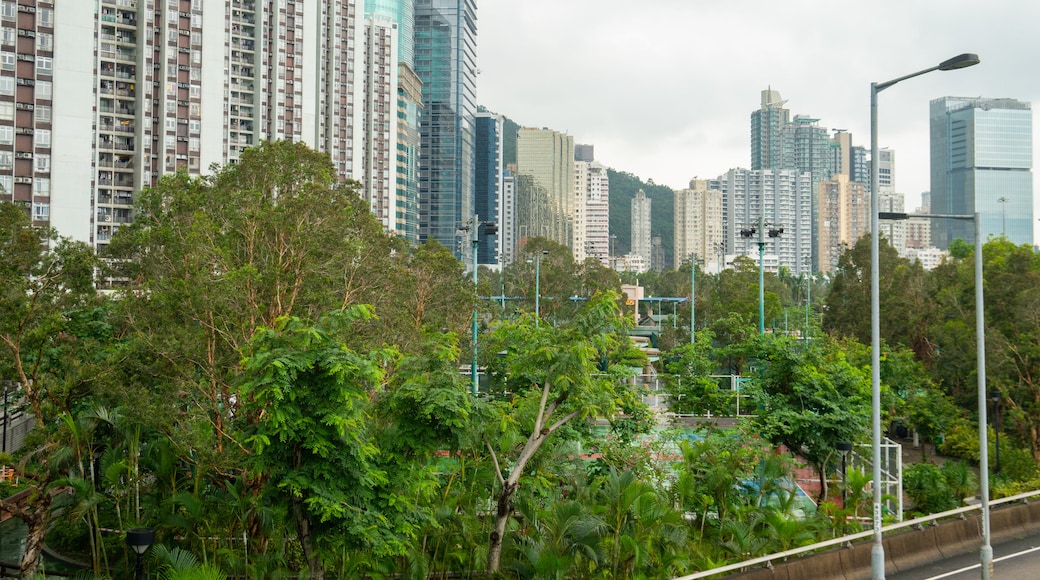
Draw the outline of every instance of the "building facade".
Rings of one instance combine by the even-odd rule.
[[[48,2],[3,2],[3,38],[19,41],[3,49],[18,65],[0,71],[0,96],[7,94],[19,112],[16,150],[36,166],[31,174],[23,175],[29,166],[6,168],[0,152],[0,184],[17,199],[33,205],[33,216],[55,227],[61,235],[88,242],[102,252],[117,229],[133,220],[134,194],[170,172],[183,171],[197,175],[238,160],[243,150],[265,140],[298,140],[329,154],[341,178],[361,180],[364,157],[362,87],[364,19],[357,0],[325,0],[304,6],[303,2],[262,0],[101,0],[94,2],[67,2],[56,8]]]
[[[574,143],[573,137],[550,129],[522,128],[517,132],[517,175],[530,177],[535,188],[529,201],[539,207],[533,206],[523,212],[529,218],[518,224],[527,226],[528,235],[541,235],[566,246],[573,251],[574,233],[575,178]]]
[[[794,275],[800,275],[809,269],[812,252],[812,178],[810,174],[791,170],[751,170],[736,168],[717,178],[723,193],[723,234],[728,254],[747,255],[757,262],[759,253],[757,227],[761,220],[769,227],[784,229],[779,237],[765,237],[765,254],[776,254],[779,265],[788,267]],[[750,238],[741,237],[740,230],[756,227],[756,234]]]
[[[694,254],[710,271],[718,271],[722,269],[721,258],[725,253],[723,229],[723,193],[718,189],[710,189],[708,180],[692,179],[689,184],[689,188],[675,191],[674,216],[674,269]],[[715,263],[711,268],[707,267],[709,263]]]
[[[644,191],[640,189],[631,201],[631,254],[639,257],[647,269],[652,266],[651,208],[652,200],[646,196]]]
[[[751,113],[751,170],[768,169],[782,169],[782,130],[790,121],[790,111],[784,107],[786,101],[782,100],[779,92],[768,89],[761,92],[760,108]]]
[[[601,164],[592,160],[592,145],[581,146],[586,153],[585,160],[575,160],[575,211],[573,251],[575,261],[583,262],[588,258],[596,259],[606,267],[609,263],[609,180],[607,168]],[[576,145],[576,158],[582,155]]]
[[[455,250],[458,257],[463,257],[455,242],[457,229],[474,215],[474,136],[476,65],[476,0],[415,0],[414,39],[415,71],[422,83],[422,101],[419,193],[420,197],[420,236],[422,240],[435,239],[448,248]]]
[[[834,271],[837,267],[840,256],[846,249],[851,247],[865,234],[870,231],[870,203],[865,184],[852,181],[844,174],[835,174],[833,179],[820,183],[817,187],[819,218],[817,222],[817,270],[823,272]]]
[[[1015,244],[1033,244],[1033,180],[1032,113],[1030,103],[1011,99],[944,97],[930,102],[931,178],[931,213],[966,215],[980,212],[982,238],[1004,235]],[[932,221],[932,241],[939,249],[947,249],[951,241],[959,238],[974,244],[974,228],[971,222],[961,220],[937,219]]]
[[[503,120],[501,116],[488,112],[477,112],[475,118],[475,169],[474,173],[475,195],[475,211],[480,221],[501,224],[503,181],[502,136]],[[500,237],[498,233],[487,235],[482,230],[478,244],[478,264],[498,264],[501,253]]]

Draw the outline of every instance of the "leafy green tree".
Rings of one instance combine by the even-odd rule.
[[[493,461],[499,485],[494,528],[490,535],[487,571],[494,573],[500,569],[502,544],[513,509],[513,499],[528,464],[544,444],[558,431],[578,419],[613,416],[622,399],[633,396],[622,379],[633,374],[632,367],[641,368],[644,361],[641,354],[630,346],[615,295],[601,294],[591,298],[571,325],[557,328],[547,324],[538,324],[531,316],[505,323],[494,330],[487,352],[493,353],[486,362],[494,393],[498,393],[498,400],[492,402],[490,419],[485,436],[485,445]]]
[[[387,474],[374,466],[378,450],[372,443],[367,413],[370,396],[382,384],[382,353],[360,354],[345,347],[334,335],[355,320],[372,316],[368,308],[354,307],[328,315],[314,327],[296,318],[280,319],[274,328],[259,331],[252,344],[252,352],[244,362],[245,377],[239,392],[245,402],[243,410],[256,418],[246,443],[252,448],[251,468],[266,479],[271,493],[287,506],[312,577],[322,579],[326,570],[321,546],[340,536],[349,547],[365,547],[379,552],[400,550],[400,529],[391,527],[379,506],[379,487],[387,482]]]
[[[751,400],[759,409],[751,422],[764,438],[775,444],[786,446],[791,452],[804,457],[814,468],[819,476],[821,487],[820,502],[827,497],[827,466],[835,455],[837,442],[861,440],[867,432],[870,414],[870,386],[868,373],[849,364],[842,349],[827,344],[801,352],[792,348],[790,339],[775,338],[764,342],[760,357],[764,367],[752,390]]]
[[[11,202],[0,202],[0,366],[0,376],[13,378],[17,385],[15,395],[23,397],[37,427],[20,459],[20,468],[31,492],[25,507],[0,499],[0,506],[29,526],[19,573],[24,578],[35,573],[47,528],[62,511],[52,509],[54,497],[74,459],[74,454],[64,453],[66,440],[59,438],[60,415],[77,412],[81,400],[103,373],[97,365],[104,330],[79,324],[101,305],[94,291],[93,278],[96,261],[92,251],[86,244],[58,238],[53,230],[33,226],[25,209]]]
[[[685,344],[663,354],[664,366],[667,372],[664,376],[665,387],[670,396],[668,409],[677,413],[684,413],[726,415],[731,412],[732,391],[720,388],[720,384],[712,375],[716,366],[711,356],[712,350],[713,332],[706,330],[699,333],[696,338],[696,344]]]

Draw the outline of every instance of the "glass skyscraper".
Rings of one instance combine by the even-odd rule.
[[[930,103],[931,179],[931,213],[967,215],[980,212],[983,239],[1002,235],[1015,244],[1033,244],[1032,116],[1030,103],[1009,99],[943,97]],[[932,240],[937,248],[946,249],[951,241],[958,238],[974,244],[973,224],[960,220],[938,219],[932,221]]]
[[[462,257],[456,242],[456,229],[467,222],[474,213],[474,128],[476,69],[476,0],[415,0],[414,51],[415,71],[422,83],[421,147],[420,180],[420,236],[422,240],[435,239]]]
[[[502,117],[490,112],[481,112],[476,114],[475,123],[475,211],[481,222],[494,222],[501,227],[500,215],[502,188]],[[478,264],[497,264],[500,251],[497,234],[487,235],[480,231],[478,248]]]

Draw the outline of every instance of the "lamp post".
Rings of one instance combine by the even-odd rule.
[[[1003,196],[997,200],[1002,206],[1002,236],[1006,238],[1006,224],[1007,208],[1007,204],[1009,200],[1007,197]]]
[[[996,422],[995,435],[996,457],[996,464],[995,471],[997,474],[1001,474],[1001,456],[1000,441],[1001,419],[1001,409],[1000,405],[1001,399],[1001,393],[997,391],[990,392],[990,397],[995,405]]]
[[[691,275],[691,310],[690,333],[690,343],[692,346],[695,342],[695,273],[697,265],[697,258],[696,253],[690,253]]]
[[[871,315],[872,373],[872,438],[873,470],[873,543],[871,552],[872,580],[883,580],[885,576],[884,567],[884,554],[882,541],[881,444],[880,395],[880,326],[879,287],[879,239],[880,235],[878,219],[879,206],[878,199],[879,182],[878,143],[878,93],[902,81],[937,70],[946,71],[968,67],[980,63],[979,57],[975,54],[965,53],[944,61],[935,66],[888,81],[871,83],[870,102],[871,144]],[[982,551],[984,579],[990,578],[986,567],[992,567],[992,552],[988,540],[988,525],[984,524],[986,540]],[[989,560],[985,554],[988,548]]]
[[[811,301],[812,271],[806,273],[806,292],[805,323],[804,331],[805,335],[804,339],[806,352],[809,347],[809,324]]]
[[[847,494],[847,459],[848,453],[852,450],[853,446],[851,442],[843,442],[845,441],[836,443],[836,449],[841,453],[842,459],[842,509],[846,508]]]
[[[540,261],[543,256],[548,256],[550,250],[544,249],[539,252],[536,252],[534,256],[534,260],[536,272],[536,289],[535,304],[536,326],[540,326]],[[528,258],[527,262],[530,263],[531,259]]]
[[[143,527],[130,529],[126,532],[125,543],[133,550],[136,555],[135,580],[141,580],[144,578],[143,561],[143,554],[154,544],[155,536],[155,530],[152,528]]]
[[[769,238],[776,238],[783,234],[783,226],[765,224],[764,216],[760,214],[757,226],[753,226],[740,230],[741,237],[748,238],[754,237],[757,232],[758,241],[754,243],[758,244],[759,262],[759,326],[760,334],[764,334],[765,330],[764,323],[764,249],[766,242],[765,238],[767,233]],[[769,225],[768,233],[766,228]]]

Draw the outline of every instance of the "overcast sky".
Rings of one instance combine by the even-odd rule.
[[[928,187],[928,101],[944,96],[1010,97],[1040,106],[1040,2],[1033,0],[875,0],[869,3],[832,0],[482,0],[478,1],[478,103],[525,126],[546,127],[573,135],[576,143],[594,144],[597,161],[677,189],[694,177],[713,178],[734,167],[750,167],[750,113],[760,106],[760,91],[769,87],[779,92],[792,113],[818,118],[822,127],[848,129],[855,145],[869,146],[869,86],[926,68],[963,52],[978,53],[982,64],[961,71],[938,72],[903,82],[879,94],[879,145],[896,151],[896,189],[906,195],[907,210],[913,210]],[[1034,118],[1034,184],[1040,131]]]

